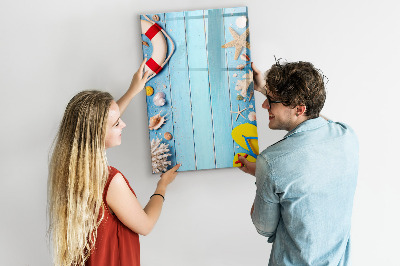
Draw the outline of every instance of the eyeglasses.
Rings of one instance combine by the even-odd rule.
[[[282,103],[282,101],[275,101],[271,100],[269,96],[267,94],[266,97],[268,101],[269,107],[271,107],[271,104],[274,103]]]

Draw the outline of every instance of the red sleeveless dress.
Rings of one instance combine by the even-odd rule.
[[[111,181],[116,174],[121,172],[111,166],[109,169],[109,177],[106,183],[103,193],[103,200],[105,209],[103,219],[97,230],[97,237],[94,248],[92,248],[90,256],[86,262],[86,265],[101,266],[114,266],[118,265],[125,266],[140,266],[140,246],[138,234],[134,232],[124,225],[115,215],[111,213],[107,206],[108,206],[106,199],[108,189]],[[127,179],[121,173],[132,193],[136,196]]]

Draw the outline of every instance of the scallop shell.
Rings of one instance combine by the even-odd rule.
[[[149,129],[152,130],[156,130],[160,128],[165,122],[166,121],[165,116],[161,116],[160,113],[150,118],[149,123]]]
[[[256,113],[254,112],[250,112],[248,115],[248,119],[251,121],[255,121],[256,119]]]

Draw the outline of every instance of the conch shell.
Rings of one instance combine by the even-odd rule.
[[[152,130],[156,130],[160,128],[165,122],[166,121],[165,116],[161,116],[160,113],[150,118],[149,123],[149,129]]]

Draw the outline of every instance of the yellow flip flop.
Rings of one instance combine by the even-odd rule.
[[[241,147],[248,151],[249,151],[249,162],[251,158],[253,158],[255,162],[256,158],[259,153],[258,139],[257,128],[255,125],[249,123],[245,123],[238,126],[233,129],[231,134],[234,141]],[[233,165],[236,166],[240,166],[240,162],[239,164],[235,163],[238,161],[237,156],[237,154],[236,154],[233,161]]]

